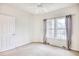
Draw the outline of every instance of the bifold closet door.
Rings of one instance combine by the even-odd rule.
[[[1,45],[2,33],[2,26],[1,17],[0,20],[0,52],[1,50]]]
[[[1,51],[3,51],[15,48],[15,18],[11,16],[5,15],[0,15],[0,32],[1,30],[0,39],[0,45]]]

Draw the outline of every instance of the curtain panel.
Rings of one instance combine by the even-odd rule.
[[[48,43],[45,41],[47,40],[46,35],[46,23],[47,19],[45,19],[43,20],[44,24],[44,31],[43,42],[44,44]]]
[[[69,49],[70,51],[71,45],[72,33],[72,15],[67,15],[66,18],[66,30],[67,42],[67,49]]]

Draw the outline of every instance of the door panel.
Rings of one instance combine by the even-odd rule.
[[[4,15],[0,15],[0,20],[1,22],[0,23],[3,23],[1,24],[0,25],[1,25],[2,29],[1,27],[2,35],[1,33],[2,37],[1,42],[1,47],[2,51],[10,49],[15,48],[15,36],[12,34],[15,34],[15,18],[11,16]]]
[[[1,18],[0,19],[0,51],[1,49],[1,43],[2,35],[2,31],[1,28],[2,30]]]

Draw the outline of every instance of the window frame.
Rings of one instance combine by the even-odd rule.
[[[66,31],[66,26],[65,26],[65,28],[57,29],[57,20],[61,18],[64,18],[64,20],[66,20],[65,17],[57,17],[57,18],[47,19],[47,20],[54,20],[54,28],[51,28],[51,32],[53,29],[54,33],[53,33],[54,36],[53,38],[48,38],[48,39],[54,39],[55,40],[56,39],[56,40],[66,40],[66,32],[65,32],[65,36],[64,36],[65,38],[63,39],[62,38],[56,39],[56,38],[58,34],[57,33],[58,30],[63,30]],[[46,26],[46,30],[50,30],[50,29],[47,29],[47,26]],[[47,31],[46,32],[47,33]],[[46,23],[47,24],[47,23]],[[65,24],[66,25],[66,24]],[[47,35],[47,34],[46,34]],[[61,35],[61,34],[60,35]]]

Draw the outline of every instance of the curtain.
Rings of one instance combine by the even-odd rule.
[[[69,49],[69,51],[71,47],[71,43],[72,31],[72,15],[67,15],[66,18],[66,30],[67,42],[67,49]]]
[[[46,35],[46,21],[48,20],[44,19],[43,22],[44,20],[44,24],[43,28],[44,26],[44,31],[43,42],[44,44],[48,43],[45,41],[47,40]]]

